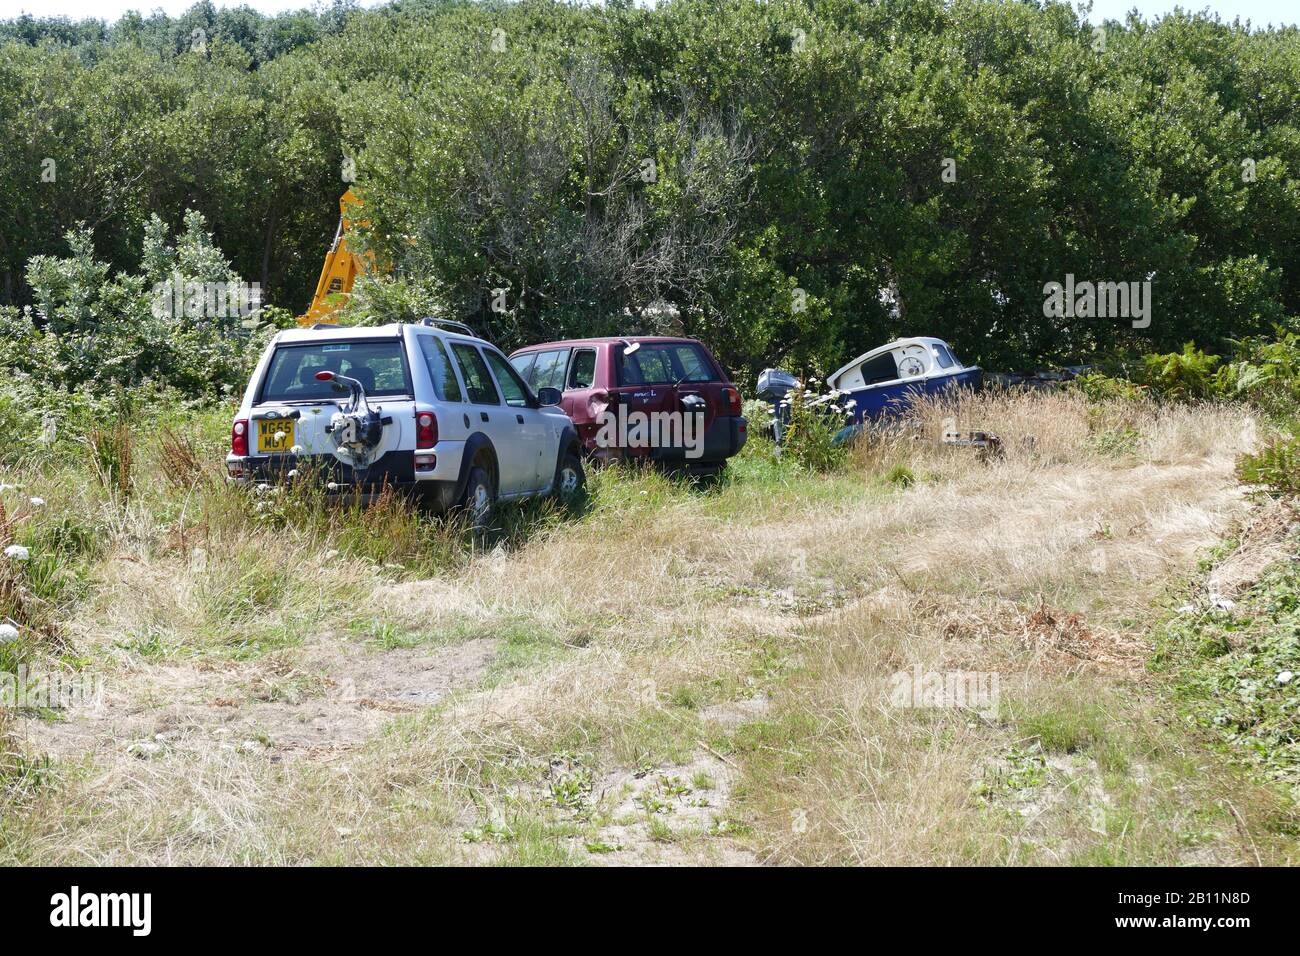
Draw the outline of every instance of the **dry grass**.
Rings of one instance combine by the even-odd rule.
[[[1251,419],[1233,408],[1090,407],[1074,395],[985,396],[922,407],[895,433],[857,449],[844,474],[818,479],[771,468],[757,447],[729,486],[694,492],[654,475],[597,475],[591,512],[578,522],[540,513],[528,534],[428,579],[358,575],[355,563],[326,558],[319,524],[254,534],[212,500],[179,538],[141,529],[147,517],[115,519],[120,551],[105,585],[72,626],[85,647],[121,648],[125,636],[160,631],[167,654],[107,653],[125,707],[150,707],[160,668],[177,672],[176,686],[216,696],[216,681],[185,655],[275,633],[279,667],[304,667],[303,627],[322,640],[453,642],[490,637],[502,650],[493,671],[434,708],[402,716],[368,745],[283,749],[229,752],[211,727],[190,728],[189,745],[141,761],[107,731],[82,773],[64,770],[65,792],[29,811],[7,854],[25,860],[120,862],[802,862],[806,863],[1185,862],[1188,845],[1224,860],[1238,860],[1232,822],[1201,813],[1229,783],[1188,767],[1188,756],[1155,730],[1159,710],[1141,684],[1142,634],[1156,598],[1246,511],[1232,476],[1233,457],[1252,439]],[[626,821],[626,785],[577,787],[578,797],[556,804],[552,766],[558,754],[595,780],[623,780],[637,768],[728,776],[709,830],[666,812]],[[1003,702],[997,713],[890,707],[891,676],[912,669],[998,672]],[[986,465],[935,441],[946,425],[1000,433],[1006,455]],[[1044,761],[1033,787],[1006,787],[1004,764]],[[244,569],[285,575],[269,592],[241,582]],[[359,623],[302,609],[362,607]],[[918,479],[903,489],[883,478],[901,464]],[[311,695],[284,719],[310,719]],[[605,853],[614,837],[633,844]]]
[[[179,492],[186,492],[200,485],[218,480],[220,476],[213,464],[207,460],[195,440],[189,436],[178,433],[169,426],[165,426],[160,430],[158,446],[159,469],[168,483]]]

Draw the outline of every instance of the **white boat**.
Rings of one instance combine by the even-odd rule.
[[[828,376],[827,383],[831,389],[847,394],[853,403],[853,424],[897,413],[905,409],[913,396],[941,393],[950,389],[964,387],[977,388],[981,382],[982,370],[977,366],[967,366],[959,360],[945,341],[931,337],[914,337],[899,339],[862,354]]]

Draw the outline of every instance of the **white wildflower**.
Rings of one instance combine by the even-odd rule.
[[[29,498],[29,503],[35,507],[40,507],[44,506],[46,502],[44,498],[34,496]]]
[[[9,546],[4,549],[4,556],[15,561],[27,561],[31,557],[28,548],[15,544]]]
[[[1278,674],[1276,678],[1277,683],[1284,685],[1290,683],[1294,677],[1294,673],[1289,670],[1284,670]]]

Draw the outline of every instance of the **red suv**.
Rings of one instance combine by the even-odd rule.
[[[708,349],[695,339],[669,337],[631,337],[570,340],[530,346],[513,352],[509,361],[534,391],[551,386],[562,391],[561,407],[575,423],[586,453],[596,459],[648,458],[706,473],[720,471],[726,460],[740,451],[747,438],[747,422],[743,416],[740,393]]]

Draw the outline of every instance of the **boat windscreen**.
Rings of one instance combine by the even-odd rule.
[[[900,377],[895,355],[892,351],[888,351],[863,363],[860,368],[864,385],[870,385],[883,382],[896,380]]]

